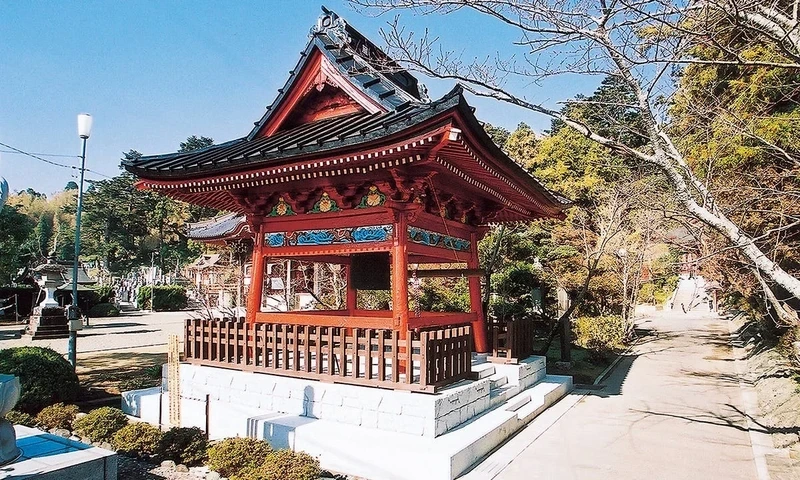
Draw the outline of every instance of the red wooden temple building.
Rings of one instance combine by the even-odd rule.
[[[416,78],[393,63],[382,51],[333,12],[325,11],[312,30],[309,43],[276,98],[247,136],[195,151],[142,157],[125,163],[125,168],[140,178],[139,186],[180,200],[243,214],[254,238],[252,277],[245,323],[187,320],[185,354],[191,362],[316,379],[428,391],[467,377],[472,349],[483,353],[490,349],[482,306],[477,244],[492,223],[527,221],[545,217],[560,217],[567,202],[549,191],[491,142],[458,86],[438,100],[430,100]],[[263,298],[267,265],[274,258],[342,265],[346,293],[340,309],[264,311]],[[468,312],[420,312],[409,297],[409,278],[435,275],[468,277],[471,306]],[[358,291],[391,291],[388,310],[368,310],[358,305]]]

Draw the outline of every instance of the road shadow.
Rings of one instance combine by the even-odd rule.
[[[732,412],[728,415],[724,415],[716,412],[708,411],[698,411],[695,413],[678,413],[640,409],[631,409],[631,411],[647,416],[665,417],[683,420],[690,423],[694,423],[717,426],[735,429],[744,432],[755,432],[769,434],[777,433],[786,434],[800,434],[800,427],[774,427],[766,425],[734,405],[727,403],[723,404]],[[755,427],[750,429],[747,424],[747,420],[751,421]]]
[[[575,385],[576,389],[588,391],[589,395],[605,398],[623,394],[625,382],[628,376],[633,364],[640,355],[629,353],[620,356],[618,361],[597,385]]]
[[[123,328],[139,326],[144,326],[148,325],[143,323],[129,322],[120,322],[118,323],[95,324],[90,327],[92,329],[116,328]],[[90,319],[93,320],[95,319]]]
[[[158,332],[162,330],[154,329],[139,329],[141,330],[136,330],[117,332],[109,332],[87,333],[82,333],[78,336],[82,338],[85,337],[89,337],[105,335],[119,335],[138,334]]]
[[[5,328],[0,331],[0,341],[7,340],[19,339],[24,331],[25,326],[20,326],[12,329],[10,328]]]

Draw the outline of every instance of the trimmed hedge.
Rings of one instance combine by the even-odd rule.
[[[245,468],[239,474],[231,476],[229,480],[315,480],[320,477],[321,472],[318,460],[307,453],[288,450],[278,450],[268,455],[260,465]]]
[[[177,285],[156,285],[153,294],[154,310],[159,311],[178,311],[187,308],[188,304],[188,296],[184,287]],[[151,286],[140,287],[137,297],[138,305],[140,309],[150,309],[151,295]]]
[[[78,378],[68,361],[55,351],[49,348],[37,347],[15,347],[0,350],[0,372],[19,376],[22,392],[16,408],[30,414],[35,414],[45,407],[58,402],[73,402],[77,397],[80,389]]]
[[[249,438],[240,438],[227,438],[211,446],[208,450],[208,464],[209,468],[217,472],[224,477],[231,477],[239,474],[245,469],[251,467],[257,467],[263,463],[268,455],[273,451],[268,442]]]
[[[94,442],[111,442],[115,433],[127,425],[129,421],[127,417],[121,410],[110,407],[103,407],[90,411],[86,416],[79,418],[74,421],[74,429],[77,434],[83,437],[87,437]]]
[[[42,409],[36,417],[36,422],[41,426],[49,430],[54,428],[72,430],[76,416],[79,412],[79,408],[75,405],[66,405],[63,403],[58,403],[48,406]]]
[[[112,445],[121,453],[131,456],[141,457],[147,455],[153,455],[157,453],[162,434],[159,428],[143,422],[138,422],[126,425],[114,434],[112,440]]]
[[[158,453],[165,459],[172,460],[178,464],[184,464],[188,466],[201,464],[207,457],[208,442],[203,431],[196,427],[174,427],[163,434],[159,442]]]
[[[21,425],[29,427],[35,427],[37,423],[34,417],[27,413],[16,410],[11,410],[5,415],[5,419],[13,424],[17,425]]]
[[[107,317],[114,317],[119,316],[120,312],[114,304],[108,303],[100,303],[90,308],[87,314],[90,318]]]

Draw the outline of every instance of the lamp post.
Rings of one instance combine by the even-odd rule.
[[[68,311],[68,318],[70,322],[70,326],[68,348],[68,359],[74,370],[76,366],[76,347],[77,339],[76,320],[79,320],[78,299],[78,278],[80,247],[80,235],[85,165],[86,147],[87,141],[91,133],[92,125],[92,117],[88,114],[84,113],[78,115],[77,119],[78,135],[82,139],[81,162],[77,209],[76,213],[74,254],[72,284],[72,301],[71,306]]]
[[[622,286],[623,290],[622,311],[622,316],[624,321],[628,321],[628,294],[627,290],[628,286],[628,264],[627,257],[628,251],[624,248],[620,248],[616,253],[620,259],[622,264]]]
[[[155,312],[154,305],[155,278],[156,274],[155,275],[154,257],[157,253],[156,251],[152,251],[151,254],[151,307],[150,311]]]

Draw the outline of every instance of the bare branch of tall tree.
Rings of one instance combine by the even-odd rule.
[[[423,14],[447,14],[460,9],[470,9],[517,31],[520,37],[519,47],[524,49],[526,69],[517,68],[512,56],[493,65],[486,61],[468,61],[442,47],[437,38],[406,32],[397,19],[382,32],[391,54],[405,66],[431,76],[459,81],[471,93],[516,105],[561,121],[590,139],[628,157],[635,163],[656,167],[668,182],[682,208],[696,219],[725,238],[769,283],[780,286],[796,298],[800,298],[800,281],[768,256],[758,243],[719,207],[715,197],[701,178],[694,172],[666,124],[666,101],[674,87],[664,75],[664,64],[677,67],[693,60],[691,50],[701,36],[722,25],[731,29],[742,26],[778,45],[788,60],[774,64],[773,59],[744,59],[731,43],[721,41],[715,46],[733,56],[720,62],[795,67],[799,65],[800,37],[795,16],[786,14],[777,2],[768,4],[755,0],[708,0],[679,7],[666,0],[619,0],[608,3],[589,0],[350,0],[353,4],[380,12],[410,9]],[[638,148],[601,134],[579,119],[545,106],[543,102],[532,99],[535,93],[524,86],[518,88],[510,77],[517,73],[536,81],[561,73],[584,74],[608,74],[621,78],[635,95],[648,143]]]

